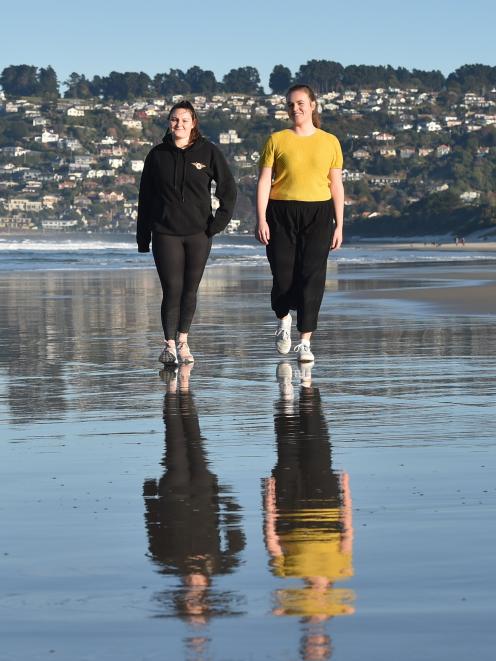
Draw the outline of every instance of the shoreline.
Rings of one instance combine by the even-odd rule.
[[[451,251],[460,251],[477,250],[491,252],[496,251],[496,240],[490,241],[479,239],[465,240],[463,245],[450,241],[443,237],[428,236],[423,239],[417,237],[411,241],[401,238],[394,239],[389,237],[374,239],[365,238],[361,239],[355,238],[349,241],[345,240],[342,247],[353,248],[364,248],[369,247],[373,249],[389,250],[413,250],[426,251],[430,250]],[[25,239],[38,238],[59,240],[64,239],[68,240],[85,237],[90,241],[102,239],[128,240],[134,244],[135,238],[135,233],[107,232],[59,232],[55,231],[17,232],[6,232],[0,231],[0,240],[13,239]],[[216,235],[218,237],[230,237],[234,239],[251,239],[255,241],[254,237],[249,233],[229,233]]]

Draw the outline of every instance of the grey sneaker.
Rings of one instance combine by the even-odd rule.
[[[161,362],[166,366],[178,366],[178,361],[177,357],[176,348],[174,344],[166,344],[158,359]]]
[[[298,354],[297,358],[299,362],[306,362],[306,363],[314,361],[314,356],[311,350],[310,346],[310,342],[307,340],[303,340],[301,343],[295,346],[294,351]]]
[[[292,318],[289,313],[284,319],[278,319],[278,326],[275,335],[276,337],[275,342],[277,351],[281,354],[286,354],[290,351],[291,347],[291,328]]]
[[[162,380],[166,386],[168,394],[175,394],[177,390],[177,377],[178,371],[176,366],[170,365],[171,366],[165,365],[163,369],[160,370],[159,375]]]

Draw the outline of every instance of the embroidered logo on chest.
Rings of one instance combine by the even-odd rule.
[[[202,170],[202,169],[207,167],[206,164],[199,162],[192,162],[191,165],[192,165],[198,170]]]

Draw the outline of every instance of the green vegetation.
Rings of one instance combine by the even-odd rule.
[[[343,148],[345,168],[346,216],[349,232],[378,236],[382,234],[407,236],[449,232],[461,234],[494,224],[496,165],[496,66],[464,65],[445,78],[440,72],[378,66],[354,65],[346,67],[337,62],[312,59],[293,73],[282,64],[275,65],[268,81],[274,95],[264,95],[257,69],[249,66],[232,69],[218,82],[212,72],[194,66],[184,72],[177,69],[151,77],[142,72],[112,73],[90,79],[74,72],[64,84],[64,99],[59,96],[57,77],[51,66],[41,70],[29,65],[9,66],[0,74],[0,81],[5,97],[0,122],[0,217],[25,213],[15,200],[24,198],[35,223],[46,217],[75,217],[95,229],[133,229],[140,164],[153,144],[160,142],[165,132],[169,110],[177,94],[191,98],[199,112],[201,132],[224,150],[240,188],[235,217],[241,219],[241,229],[251,231],[255,217],[255,194],[259,153],[269,133],[287,127],[284,98],[279,98],[293,82],[309,82],[318,92],[323,129],[336,134]],[[43,205],[41,210],[30,204],[36,201]]]
[[[302,64],[293,76],[288,68],[281,64],[275,65],[269,79],[269,86],[273,92],[282,94],[291,84],[302,82],[309,84],[319,93],[331,90],[396,87],[402,89],[414,88],[427,91],[448,92],[483,92],[496,87],[496,67],[482,64],[464,65],[445,77],[439,70],[425,71],[401,67],[366,65],[350,65],[345,67],[338,62],[314,59]],[[107,76],[95,76],[90,80],[81,74],[73,72],[63,84],[66,98],[84,99],[94,97],[105,99],[129,100],[156,94],[167,96],[175,94],[203,94],[210,95],[217,92],[262,93],[259,72],[255,67],[248,66],[232,69],[224,76],[222,81],[217,81],[213,72],[194,66],[184,72],[179,69],[170,69],[168,73],[158,73],[152,78],[144,72],[112,72]],[[5,68],[0,76],[0,83],[8,97],[27,96],[46,96],[52,98],[59,96],[57,76],[52,67],[38,69],[29,65],[13,65]]]
[[[450,234],[463,236],[484,228],[496,227],[496,208],[487,203],[480,205],[461,205],[458,195],[447,191],[431,195],[418,202],[412,204],[405,208],[401,216],[383,216],[358,220],[352,223],[349,232],[355,235],[371,237],[403,237]]]

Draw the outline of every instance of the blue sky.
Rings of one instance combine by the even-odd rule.
[[[465,63],[496,64],[496,49],[494,45],[494,25],[496,21],[496,3],[492,0],[473,0],[469,2],[442,0],[418,0],[405,7],[401,0],[375,0],[334,3],[321,0],[276,2],[265,0],[228,1],[168,0],[139,2],[127,0],[86,0],[80,3],[62,3],[58,0],[7,2],[1,12],[2,34],[0,53],[0,70],[11,64],[53,65],[62,82],[73,71],[89,76],[106,75],[111,71],[143,71],[151,75],[174,68],[186,69],[194,65],[213,70],[218,80],[232,68],[249,65],[258,68],[265,87],[274,64],[284,64],[293,71],[310,59],[328,59],[348,64],[387,64],[423,69],[440,69],[445,75]]]

